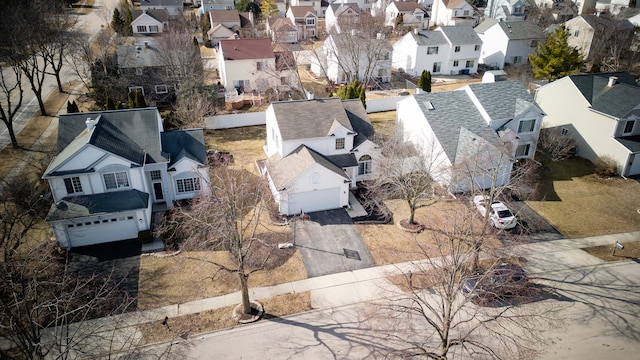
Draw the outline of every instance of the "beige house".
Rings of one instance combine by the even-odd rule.
[[[608,17],[593,15],[581,15],[565,22],[565,26],[570,33],[567,43],[573,47],[579,50],[585,60],[593,60],[603,53],[612,42],[619,43],[623,43],[629,39],[633,31],[633,25],[629,22],[625,20],[616,20]]]
[[[536,93],[536,102],[546,114],[542,126],[549,128],[557,128],[559,133],[571,137],[577,141],[577,155],[593,161],[600,157],[609,156],[618,163],[621,175],[626,176],[640,175],[640,87],[627,72],[574,75],[562,78],[539,88]]]

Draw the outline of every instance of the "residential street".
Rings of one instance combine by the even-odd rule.
[[[640,278],[639,263],[630,260],[608,263],[603,262],[570,245],[571,239],[533,244],[529,247],[520,247],[518,253],[528,255],[529,262],[526,267],[534,282],[553,290],[553,295],[545,300],[521,305],[558,320],[552,328],[542,329],[548,344],[540,344],[541,359],[600,359],[604,358],[631,359],[640,351]],[[259,322],[229,330],[194,336],[188,341],[175,343],[171,347],[172,356],[182,356],[186,359],[200,359],[204,358],[233,359],[273,358],[284,359],[353,359],[378,358],[403,344],[389,341],[382,327],[369,328],[367,319],[374,308],[367,301],[342,306],[336,305],[357,292],[341,287],[323,289],[326,297],[330,295],[336,298],[335,306],[284,318],[268,318]],[[365,286],[363,282],[350,285],[351,289]],[[610,238],[600,237],[598,242],[607,242]],[[592,239],[585,239],[584,244],[593,244]],[[164,343],[157,351],[167,349]]]

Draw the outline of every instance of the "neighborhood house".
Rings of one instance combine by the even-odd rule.
[[[172,207],[174,201],[191,198],[208,189],[208,170],[202,129],[163,131],[162,119],[156,108],[136,109],[66,114],[59,117],[57,153],[42,176],[49,182],[54,202],[46,218],[60,246],[67,248],[138,238],[138,231],[150,230],[152,210],[155,204]]]

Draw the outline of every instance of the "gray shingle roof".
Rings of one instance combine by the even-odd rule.
[[[522,40],[533,39],[542,40],[546,37],[543,31],[535,24],[528,21],[524,20],[522,21],[507,21],[499,22],[499,25],[502,29],[504,33],[508,36],[510,40]]]
[[[410,32],[407,36],[412,36],[416,42],[418,46],[424,46],[439,45],[448,44],[447,40],[443,33],[438,31],[421,31],[416,34],[414,32]]]
[[[534,103],[533,97],[529,94],[519,81],[515,80],[502,81],[491,83],[472,84],[468,86],[487,112],[491,119],[496,120],[513,118]]]
[[[351,123],[353,129],[357,134],[354,139],[354,147],[358,146],[367,140],[372,138],[375,133],[373,126],[370,121],[364,107],[359,99],[355,99],[351,100],[346,100],[341,102]]]
[[[591,105],[592,109],[611,116],[618,118],[622,117],[640,104],[640,88],[629,74],[625,72],[576,75],[568,76],[584,97]],[[618,77],[618,82],[612,87],[607,87],[610,76]]]
[[[159,49],[154,43],[153,39],[149,38],[145,38],[148,45],[120,45],[117,49],[117,63],[120,68],[134,68],[155,67],[164,66],[159,56]]]
[[[275,102],[271,104],[282,136],[282,140],[303,139],[325,137],[329,134],[331,129],[336,121],[349,130],[353,132],[353,128],[341,100],[337,98],[324,99]]]
[[[169,166],[171,166],[181,159],[186,157],[202,164],[206,164],[206,149],[204,139],[204,134],[202,129],[191,129],[189,130],[178,130],[161,133],[162,147],[164,152],[170,154],[170,161]]]
[[[52,205],[47,216],[46,221],[52,221],[67,220],[103,214],[112,214],[116,212],[120,212],[147,208],[149,201],[149,194],[136,190],[110,192],[97,194],[66,197],[61,200],[57,203]]]
[[[487,18],[481,23],[477,26],[474,29],[475,32],[481,34],[483,33],[499,22],[499,20],[497,19],[491,18]]]
[[[165,9],[155,9],[139,10],[135,10],[135,9],[131,11],[132,13],[132,17],[134,20],[136,19],[145,13],[153,18],[158,21],[163,23],[167,22],[169,18],[168,11]]]
[[[482,41],[474,30],[471,26],[461,25],[455,26],[442,26],[438,29],[441,30],[453,45],[463,45],[482,44]]]
[[[499,146],[501,142],[496,132],[489,127],[466,92],[462,91],[452,91],[454,92],[430,93],[425,93],[413,95],[420,108],[424,114],[432,130],[443,148],[446,155],[452,163],[455,163],[456,157],[460,143],[460,139],[461,129],[464,128],[495,146]]]
[[[144,108],[142,109],[134,109],[67,114],[59,116],[58,139],[58,153],[49,166],[45,173],[47,175],[83,146],[89,144],[124,158],[135,164],[142,165],[144,155],[146,154],[146,163],[162,162],[167,160],[161,149],[159,133],[158,112],[156,108]],[[88,131],[85,122],[89,118],[93,119],[95,124],[93,131]]]
[[[348,177],[342,169],[334,164],[328,159],[315,151],[301,144],[298,148],[282,159],[278,153],[271,156],[266,162],[269,173],[275,185],[278,190],[283,190],[297,177],[314,164],[318,164],[342,177],[348,181]]]

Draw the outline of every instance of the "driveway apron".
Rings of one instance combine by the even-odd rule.
[[[355,270],[374,266],[373,259],[353,222],[344,209],[316,212],[308,214],[311,219],[305,220],[300,219],[291,224],[292,229],[295,233],[295,244],[302,256],[308,277],[313,277]]]

